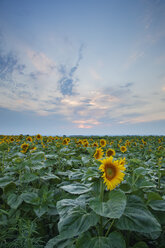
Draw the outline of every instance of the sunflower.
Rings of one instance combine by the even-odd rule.
[[[106,152],[106,156],[108,157],[113,156],[115,156],[115,151],[116,150],[112,149],[109,148]]]
[[[83,143],[83,141],[82,140],[78,140],[77,143],[78,145],[82,145]]]
[[[32,142],[32,136],[31,138],[30,136],[26,138],[27,141]]]
[[[159,151],[164,149],[164,147],[162,146],[160,146],[157,148]]]
[[[22,150],[24,150],[25,151],[26,149],[26,152],[29,147],[29,144],[25,143],[24,142],[21,146]]]
[[[104,153],[102,149],[103,148],[97,148],[95,153],[94,156],[95,159],[101,159]]]
[[[100,171],[104,173],[103,174],[102,176],[106,185],[108,190],[112,190],[119,184],[123,181],[125,174],[123,172],[125,169],[124,165],[124,161],[122,159],[123,164],[122,165],[120,160],[113,161],[113,157],[111,155],[111,157],[104,159],[101,161],[102,163],[99,168]]]
[[[68,142],[67,138],[65,138],[62,143],[64,145],[68,145],[69,142]]]
[[[123,151],[123,153],[127,151],[127,150],[126,146],[121,146],[120,149],[122,153]]]
[[[114,142],[115,141],[111,141],[110,144],[110,146],[112,146]]]
[[[31,153],[35,151],[35,150],[38,148],[34,146],[34,148],[33,146],[30,150]]]
[[[83,141],[83,145],[84,147],[88,147],[89,143],[88,141]]]
[[[106,140],[105,139],[101,139],[100,142],[101,147],[105,147],[106,145]]]
[[[36,138],[38,139],[36,140],[41,140],[42,138],[43,137],[39,134],[37,134]]]
[[[14,137],[10,137],[10,142],[14,142],[15,141]]]
[[[98,147],[98,143],[96,142],[94,142],[92,146],[94,147]]]

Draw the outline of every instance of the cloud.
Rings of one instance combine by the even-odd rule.
[[[23,72],[26,66],[24,64],[20,64],[18,60],[17,56],[10,52],[6,54],[3,54],[1,50],[0,55],[0,80],[5,81],[7,81],[12,80],[12,76],[14,72],[16,72],[20,74],[23,74]]]
[[[120,88],[128,88],[134,85],[134,83],[133,82],[129,82],[123,85],[120,85]]]
[[[66,66],[62,65],[60,66],[59,71],[59,72],[63,74],[63,77],[59,80],[58,85],[58,87],[63,96],[70,95],[74,95],[76,94],[75,90],[74,92],[75,86],[78,81],[78,80],[74,75],[78,68],[81,60],[82,60],[83,57],[82,54],[84,46],[83,44],[82,44],[79,49],[78,53],[78,57],[76,62],[74,66],[70,68],[70,69],[67,73]]]
[[[50,73],[56,66],[55,62],[53,61],[49,58],[43,53],[39,53],[34,51],[30,49],[27,50],[27,55],[29,58],[34,67],[37,71],[41,73],[46,74]]]
[[[3,80],[1,80],[0,91],[0,107],[18,111],[32,111],[41,116],[62,116],[66,118],[67,123],[71,123],[80,128],[85,128],[89,129],[98,127],[102,128],[123,123],[132,123],[141,122],[154,119],[158,120],[163,114],[163,110],[160,112],[160,106],[152,106],[153,99],[140,96],[134,92],[134,83],[132,82],[121,83],[113,87],[105,87],[99,84],[99,87],[94,84],[93,89],[90,84],[90,91],[87,84],[87,90],[82,91],[77,87],[78,83],[84,84],[78,77],[78,71],[83,54],[83,46],[80,46],[75,64],[73,65],[62,63],[59,64],[47,56],[46,54],[27,49],[26,64],[20,62],[19,57],[7,53],[3,55],[3,61],[8,61],[8,63],[1,62],[6,73],[4,74],[8,79],[9,85],[2,84]],[[156,117],[154,117],[154,113],[157,113]],[[165,91],[163,87],[161,91]]]
[[[92,127],[98,125],[101,123],[94,119],[89,119],[87,120],[75,120],[71,122],[77,124],[77,128],[94,128]]]

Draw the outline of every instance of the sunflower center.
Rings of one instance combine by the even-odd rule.
[[[109,180],[113,179],[116,175],[116,170],[115,166],[107,166],[106,171],[106,176]]]

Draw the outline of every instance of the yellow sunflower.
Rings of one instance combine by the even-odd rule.
[[[68,142],[67,138],[65,138],[62,143],[64,145],[68,145],[69,142]]]
[[[127,150],[126,146],[121,146],[120,149],[122,153],[123,151],[123,153],[127,151]]]
[[[94,147],[98,147],[98,143],[96,142],[94,142],[92,146]]]
[[[34,146],[34,148],[33,146],[30,150],[31,153],[35,151],[35,150],[38,148]]]
[[[164,149],[163,146],[160,146],[157,148],[159,151]]]
[[[25,143],[24,142],[21,146],[22,150],[24,150],[25,151],[26,149],[26,152],[29,147],[29,144]]]
[[[112,149],[109,148],[106,152],[106,156],[108,157],[113,156],[115,156],[115,151],[116,150]]]
[[[100,142],[101,147],[105,147],[106,145],[106,140],[105,139],[101,139]]]
[[[88,147],[89,143],[88,141],[83,141],[83,145],[84,147]]]
[[[102,158],[104,153],[102,149],[103,148],[97,148],[95,153],[94,156],[95,159],[101,159]]]
[[[10,137],[10,142],[14,142],[15,141],[14,137]]]
[[[43,137],[39,134],[37,134],[36,138],[38,139],[36,140],[41,140],[42,138]]]
[[[31,138],[30,136],[26,138],[27,141],[32,142],[32,136]]]
[[[103,175],[102,176],[104,180],[104,184],[105,183],[108,190],[113,190],[117,185],[121,183],[124,179],[125,174],[123,172],[125,169],[124,165],[124,161],[122,159],[123,165],[120,160],[113,161],[113,157],[111,155],[111,157],[104,159],[101,161],[102,163],[99,168],[102,173],[103,171]]]

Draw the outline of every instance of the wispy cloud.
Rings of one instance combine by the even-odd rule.
[[[1,50],[0,55],[0,80],[5,81],[7,81],[12,80],[12,76],[14,72],[19,72],[17,73],[23,74],[23,70],[25,69],[25,65],[24,64],[20,64],[16,55],[15,56],[12,52],[6,53],[8,54],[3,54]]]
[[[78,56],[76,63],[73,67],[71,67],[69,71],[67,71],[65,66],[60,66],[59,72],[60,71],[63,75],[63,77],[59,80],[58,85],[60,91],[64,96],[69,95],[74,95],[77,93],[74,90],[75,85],[78,81],[78,80],[74,75],[78,68],[80,62],[83,57],[82,53],[83,51],[84,45],[82,44],[79,49]]]

